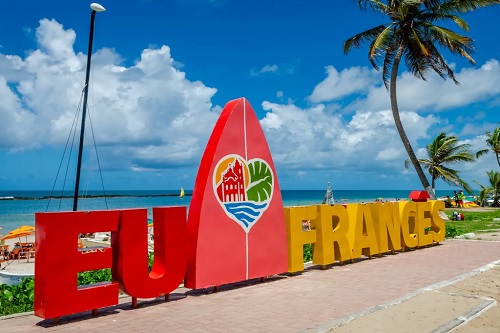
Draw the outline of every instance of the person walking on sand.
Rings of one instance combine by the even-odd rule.
[[[455,202],[455,207],[459,207],[459,197],[456,190],[455,192],[454,190],[454,194],[453,198],[455,199],[453,199]]]
[[[462,190],[460,190],[458,196],[458,206],[463,208],[464,206],[464,202],[465,196]]]

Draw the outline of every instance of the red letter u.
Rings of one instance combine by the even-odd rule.
[[[186,207],[181,206],[177,207],[163,207],[153,208],[154,234],[154,263],[150,274],[148,270],[148,259],[147,210],[141,209],[123,210],[117,237],[112,238],[117,243],[112,245],[114,252],[113,276],[118,280],[121,290],[133,297],[140,298],[152,298],[168,294],[177,288],[183,280],[187,266],[186,245]]]

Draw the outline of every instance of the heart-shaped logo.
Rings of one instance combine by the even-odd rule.
[[[213,187],[215,196],[223,209],[228,216],[242,227],[247,234],[253,225],[255,225],[264,212],[268,207],[273,195],[273,173],[268,163],[264,159],[256,158],[247,161],[242,157],[236,154],[230,154],[221,158],[215,167],[213,175]]]

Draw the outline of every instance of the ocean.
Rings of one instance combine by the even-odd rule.
[[[12,230],[23,225],[34,225],[34,212],[42,212],[71,211],[73,206],[72,192],[54,193],[53,196],[62,196],[62,199],[45,199],[50,196],[50,191],[0,191],[0,197],[15,197],[17,200],[0,200],[0,225],[3,229],[0,233],[5,235]],[[151,218],[151,207],[189,205],[191,198],[191,191],[186,190],[184,199],[179,197],[179,190],[161,191],[145,191],[112,191],[106,192],[107,198],[102,197],[103,191],[89,191],[86,195],[95,197],[79,198],[78,205],[78,210],[98,210],[128,208],[147,208]],[[356,203],[369,202],[379,198],[384,200],[407,199],[411,190],[334,190],[333,194],[336,202]],[[318,204],[323,200],[327,190],[282,190],[283,206],[296,206]],[[438,197],[453,194],[446,190],[435,190]]]

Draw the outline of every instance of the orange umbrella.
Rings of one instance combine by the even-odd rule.
[[[12,231],[12,232],[25,231],[33,231],[33,232],[35,231],[35,227],[33,226],[29,226],[25,225],[23,226],[22,226]]]
[[[16,229],[12,231],[8,234],[0,239],[1,240],[3,240],[15,238],[19,238],[20,242],[22,236],[25,236],[27,242],[27,236],[35,233],[35,227],[29,226],[23,226],[21,227]]]

